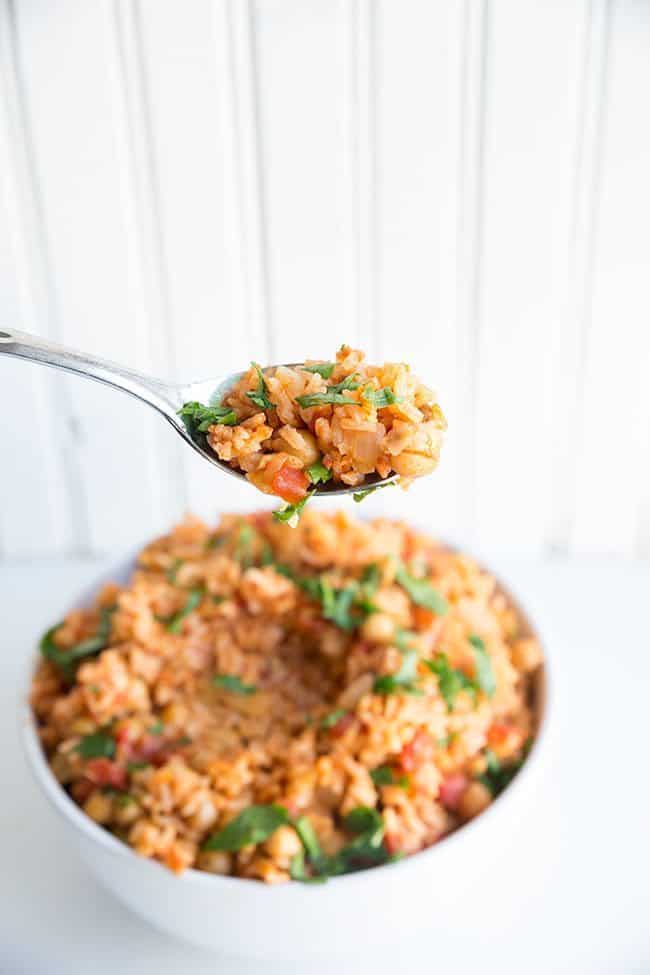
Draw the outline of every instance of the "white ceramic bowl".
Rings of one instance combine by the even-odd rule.
[[[439,936],[463,938],[477,929],[497,891],[503,896],[510,885],[504,878],[504,868],[518,856],[516,838],[519,834],[525,844],[535,844],[535,836],[525,828],[548,756],[550,706],[548,657],[538,680],[535,695],[538,729],[536,739],[524,767],[485,813],[429,849],[394,864],[338,877],[318,886],[293,883],[274,885],[191,870],[178,877],[156,862],[142,858],[86,816],[54,779],[41,749],[32,712],[24,700],[21,704],[22,735],[28,761],[39,785],[61,818],[71,847],[80,856],[105,887],[130,908],[158,928],[197,945],[233,954],[268,959],[342,953],[412,935],[417,929],[428,928],[434,948]],[[88,595],[75,603],[83,607],[106,580],[126,582],[135,563],[130,559],[96,582]],[[531,633],[540,637],[508,589],[501,588],[517,606]],[[31,656],[26,677],[26,695],[36,659]]]

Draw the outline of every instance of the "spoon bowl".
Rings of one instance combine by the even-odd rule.
[[[220,458],[203,442],[193,436],[178,413],[185,403],[195,401],[212,406],[220,403],[230,388],[243,376],[243,372],[182,384],[168,382],[77,350],[73,350],[21,331],[5,328],[0,331],[0,355],[7,355],[36,362],[97,381],[127,393],[154,409],[166,419],[180,436],[203,458],[219,469],[242,480],[246,480],[244,472],[234,468]],[[350,486],[330,481],[313,486],[312,494],[338,496],[383,486],[396,481],[396,473],[384,478],[374,474],[367,477],[362,485]],[[290,363],[285,365],[296,367],[303,364]]]

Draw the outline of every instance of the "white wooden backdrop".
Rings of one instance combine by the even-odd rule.
[[[0,0],[0,321],[162,374],[193,379],[238,368],[244,363],[329,355],[343,340],[362,345],[373,357],[409,360],[439,391],[451,425],[440,471],[405,495],[379,495],[363,506],[425,520],[444,535],[525,553],[650,555],[650,2],[642,0]],[[156,416],[120,394],[31,365],[0,360],[0,554],[7,558],[125,549],[190,508],[204,514],[259,505],[260,495],[217,474],[190,452]]]

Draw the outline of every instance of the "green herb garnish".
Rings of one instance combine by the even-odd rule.
[[[359,503],[372,494],[385,488],[397,486],[396,482],[392,481],[384,484],[377,484],[353,493],[353,500],[357,503]]]
[[[83,737],[75,749],[83,758],[88,759],[102,757],[113,758],[115,754],[116,748],[115,742],[113,738],[101,732],[97,732]]]
[[[360,583],[366,598],[370,599],[375,595],[381,583],[381,571],[379,566],[375,562],[365,566],[361,578]]]
[[[374,390],[370,387],[366,387],[362,395],[365,400],[369,402],[375,407],[379,409],[398,403],[402,402],[402,397],[398,397],[388,386],[380,390]]]
[[[237,416],[233,408],[221,406],[207,406],[196,401],[192,401],[184,404],[178,412],[190,434],[206,432],[210,426],[218,424],[232,426],[237,424]]]
[[[328,481],[332,478],[332,472],[319,461],[306,469],[307,474],[312,484],[324,483]]]
[[[320,722],[320,727],[324,729],[328,730],[335,726],[348,712],[344,709],[337,709],[324,716]]]
[[[241,564],[243,569],[247,569],[251,567],[253,563],[253,556],[252,549],[253,543],[256,533],[254,528],[248,522],[242,522],[239,527],[235,546],[234,555],[235,560]]]
[[[384,765],[376,768],[370,771],[370,775],[373,782],[378,787],[386,785],[396,785],[405,789],[409,787],[409,777],[405,775],[396,778],[394,770],[390,766]]]
[[[387,694],[400,692],[415,695],[423,695],[423,690],[416,686],[418,657],[417,649],[407,649],[403,654],[402,664],[399,670],[394,674],[381,676],[376,678],[373,685],[374,692],[380,694]]]
[[[307,503],[315,493],[315,489],[312,489],[299,501],[293,504],[289,504],[284,507],[273,512],[273,519],[281,523],[288,523],[292,528],[296,526],[304,508]]]
[[[415,604],[427,609],[438,615],[445,615],[448,611],[448,604],[442,595],[425,579],[419,579],[410,574],[401,563],[397,569],[395,578],[397,583],[404,589]]]
[[[487,767],[486,772],[479,776],[477,780],[483,783],[496,798],[510,783],[522,766],[525,758],[522,758],[513,763],[505,765],[501,762],[491,749],[486,748],[484,753],[487,763]]]
[[[352,584],[342,589],[336,589],[329,584],[326,579],[321,578],[321,597],[323,617],[331,621],[340,628],[347,631],[354,629],[359,623],[358,617],[352,614],[351,610],[358,588],[357,584]]]
[[[151,767],[151,763],[147,762],[134,762],[132,761],[127,763],[127,772],[132,773],[137,772],[145,769]]]
[[[147,730],[148,733],[153,735],[158,736],[162,735],[164,731],[164,726],[163,722],[158,718]]]
[[[480,689],[486,693],[490,697],[494,695],[496,688],[496,681],[491,660],[487,652],[484,641],[475,634],[469,635],[469,643],[473,646],[476,666],[476,681]]]
[[[247,397],[257,406],[266,411],[275,409],[275,405],[270,400],[268,396],[268,387],[262,370],[260,366],[254,362],[250,365],[256,370],[258,378],[258,386],[256,391],[251,391],[246,393]]]
[[[308,365],[302,365],[301,368],[306,372],[318,374],[325,379],[329,379],[336,366],[335,362],[325,362]]]
[[[318,860],[322,855],[320,845],[316,834],[309,818],[303,815],[296,820],[293,825],[303,845],[306,854],[314,861]]]
[[[376,810],[369,807],[357,807],[350,812],[344,821],[344,827],[356,837],[333,856],[325,856],[321,851],[320,845],[310,823],[306,825],[304,816],[294,824],[303,844],[303,850],[292,859],[290,870],[292,879],[304,882],[321,882],[331,877],[391,862],[398,857],[390,855],[383,845],[384,824],[381,814]]]
[[[190,589],[185,605],[176,613],[168,617],[156,617],[158,621],[164,623],[168,631],[175,634],[179,634],[181,632],[183,620],[199,606],[205,591],[201,588]]]
[[[345,396],[345,391],[352,391],[358,389],[360,384],[353,376],[349,376],[340,383],[335,385],[329,386],[326,391],[297,397],[296,400],[302,408],[306,408],[328,404],[339,405],[347,405],[345,404],[358,405],[356,400]]]
[[[179,558],[176,558],[166,572],[166,577],[169,582],[174,585],[176,584],[177,575],[178,571],[183,564],[184,560]]]
[[[212,682],[215,686],[236,694],[245,695],[249,695],[254,694],[257,690],[257,686],[243,683],[239,677],[235,675],[230,675],[222,674],[213,676]]]
[[[279,805],[252,805],[245,809],[221,830],[209,838],[203,846],[204,851],[219,850],[231,852],[236,852],[247,846],[261,843],[274,833],[278,827],[289,822],[289,815],[286,808]]]
[[[107,646],[110,635],[112,615],[117,607],[112,606],[100,609],[100,618],[96,634],[67,649],[62,649],[56,646],[53,639],[55,634],[61,628],[63,622],[57,624],[46,632],[40,641],[39,648],[42,655],[62,670],[66,677],[72,677],[75,665],[82,659],[97,655]]]
[[[439,654],[432,660],[424,660],[425,665],[437,676],[439,689],[441,694],[447,705],[448,711],[453,711],[456,695],[465,689],[475,697],[477,685],[460,670],[456,668],[452,668],[445,654]]]

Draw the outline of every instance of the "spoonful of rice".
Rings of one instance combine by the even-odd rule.
[[[308,500],[315,494],[339,495],[353,492],[355,502],[398,481],[405,488],[413,479],[432,472],[437,467],[446,421],[434,393],[421,383],[404,363],[368,365],[362,352],[343,345],[332,362],[319,360],[265,367],[253,362],[247,371],[185,384],[172,384],[100,358],[55,344],[24,332],[8,329],[0,331],[0,353],[41,363],[93,379],[134,396],[158,411],[184,440],[205,459],[231,475],[246,479],[263,492],[280,497],[287,504],[273,515],[277,520],[294,526]]]

